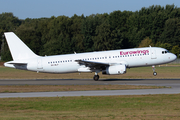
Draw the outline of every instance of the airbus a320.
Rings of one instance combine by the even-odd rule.
[[[102,71],[102,74],[112,75],[121,74],[125,74],[127,68],[138,67],[148,66],[152,66],[153,68],[153,75],[158,75],[156,74],[154,66],[157,65],[169,63],[173,61],[177,58],[174,54],[163,48],[155,47],[134,48],[132,49],[124,49],[104,51],[96,52],[91,52],[72,54],[59,55],[49,56],[39,56],[34,53],[29,47],[22,42],[20,38],[16,36],[13,32],[8,32],[4,33],[11,53],[13,60],[8,62],[4,63],[4,66],[18,69],[34,71],[39,72],[54,73],[58,73],[91,72],[95,72],[95,74],[93,78],[95,81],[99,80],[99,76],[98,73]]]

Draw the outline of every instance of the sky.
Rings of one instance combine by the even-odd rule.
[[[180,6],[180,0],[0,0],[0,14],[7,12],[12,12],[14,16],[18,17],[19,19],[34,18],[40,18],[44,17],[49,18],[52,16],[56,16],[55,17],[64,15],[67,16],[71,17],[75,14],[79,16],[83,14],[85,15],[83,16],[88,16],[92,14],[97,14],[110,13],[114,11],[120,10],[121,11],[139,11],[142,7],[146,7],[147,8],[150,6],[155,5],[166,6],[167,4],[171,5],[173,4],[179,8]]]

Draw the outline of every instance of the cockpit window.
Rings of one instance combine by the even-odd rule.
[[[162,55],[163,54],[171,53],[169,51],[162,51]]]

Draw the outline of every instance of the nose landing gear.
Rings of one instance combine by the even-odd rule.
[[[155,72],[155,66],[153,65],[152,67],[153,71],[153,75],[156,76],[157,74],[157,72]]]

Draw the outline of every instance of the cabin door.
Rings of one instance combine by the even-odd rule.
[[[43,69],[42,60],[42,58],[38,58],[37,61],[37,69]]]
[[[156,55],[156,51],[153,49],[151,49],[151,59],[156,59],[157,58]]]

